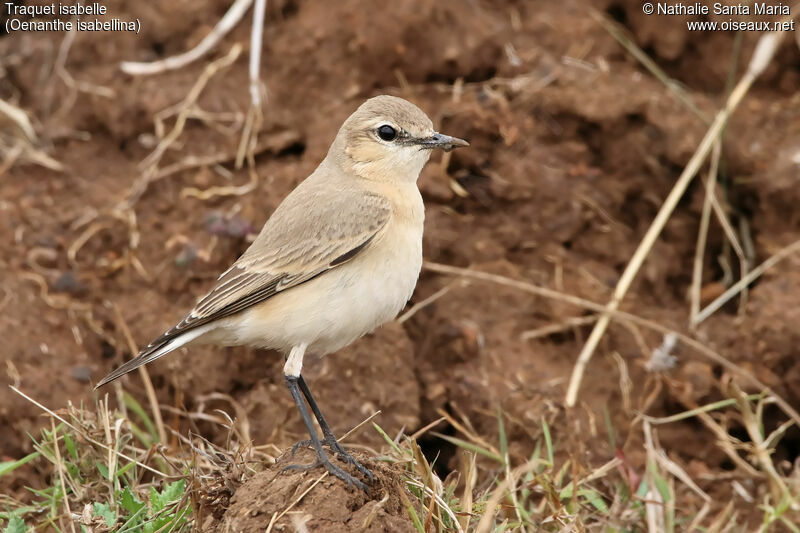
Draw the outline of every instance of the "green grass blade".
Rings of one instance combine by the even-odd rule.
[[[17,516],[12,516],[9,521],[8,525],[3,529],[3,533],[26,533],[26,531],[29,531],[23,520]]]
[[[470,442],[454,437],[435,432],[432,432],[432,434],[449,442],[457,446],[492,459],[501,464],[505,464],[503,458],[499,455],[491,451],[485,449]]]
[[[34,459],[40,456],[40,452],[33,452],[22,458],[16,461],[12,461],[4,462],[0,463],[0,477],[7,474],[12,471],[24,465]]]
[[[147,448],[152,444],[159,441],[159,434],[154,424],[142,406],[129,394],[125,392],[123,395],[123,401],[128,409],[136,414],[142,421],[151,440],[150,442],[143,442]]]
[[[504,468],[507,464],[508,458],[508,441],[503,419],[502,411],[498,405],[497,413],[498,423],[498,429],[500,452],[503,462]]]
[[[607,505],[600,495],[595,491],[591,489],[586,488],[584,489],[579,489],[577,494],[584,499],[597,510],[604,514],[607,514],[609,510]]]
[[[542,418],[542,424],[548,460],[550,465],[554,465],[554,452],[551,435],[547,422]]]
[[[608,408],[608,404],[603,404],[603,411],[604,421],[607,433],[609,437],[610,448],[615,451],[616,447],[616,435]]]
[[[403,451],[401,449],[394,441],[380,426],[373,422],[372,424],[374,428],[384,439],[397,453],[403,454]]]
[[[401,498],[406,508],[416,530],[420,533],[426,533],[423,525],[413,505],[404,492],[400,492]]]

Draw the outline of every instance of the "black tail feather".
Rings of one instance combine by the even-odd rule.
[[[167,345],[172,339],[166,339],[159,343],[157,341],[147,347],[134,358],[126,362],[100,380],[94,388],[95,390],[152,361],[166,355],[169,351],[159,353],[159,351]]]

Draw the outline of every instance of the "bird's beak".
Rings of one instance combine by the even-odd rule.
[[[431,136],[419,140],[418,143],[422,148],[429,149],[440,148],[445,151],[448,152],[458,147],[464,147],[469,146],[468,142],[462,139],[435,132]]]

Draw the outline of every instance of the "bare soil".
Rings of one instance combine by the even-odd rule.
[[[374,533],[385,532],[412,533],[415,529],[410,521],[402,497],[410,501],[415,497],[406,490],[405,483],[395,469],[373,460],[366,454],[356,452],[355,457],[373,472],[374,478],[369,494],[357,489],[350,488],[319,470],[302,471],[285,467],[314,463],[316,456],[310,449],[299,449],[293,458],[289,451],[270,468],[253,476],[236,491],[228,507],[219,519],[210,512],[200,526],[202,531],[215,532],[235,531],[245,533],[266,531],[273,520],[276,524],[287,520],[295,524],[302,523],[310,530],[336,533],[354,531]],[[358,475],[354,468],[348,468],[352,475]],[[287,503],[297,503],[287,510]],[[301,497],[313,485],[313,490]]]
[[[510,276],[604,303],[652,219],[708,125],[635,61],[592,16],[595,8],[625,25],[636,43],[675,79],[704,116],[710,117],[724,100],[735,55],[735,34],[687,32],[682,18],[646,17],[634,1],[321,2],[269,1],[261,69],[267,95],[256,163],[258,182],[250,193],[199,199],[185,189],[247,184],[248,172],[232,167],[239,137],[229,121],[190,120],[182,137],[165,155],[161,168],[190,158],[223,154],[221,167],[195,166],[152,182],[133,205],[134,221],[109,214],[141,177],[139,163],[153,150],[154,114],[183,100],[209,61],[150,77],[130,77],[118,70],[120,60],[154,60],[196,45],[226,10],[228,0],[106,3],[113,17],[141,19],[142,33],[79,33],[63,65],[79,89],[74,89],[53,69],[63,34],[16,34],[0,38],[0,98],[14,99],[37,118],[44,148],[66,168],[60,173],[32,165],[13,166],[0,180],[0,334],[4,364],[0,376],[0,459],[16,458],[31,450],[30,434],[43,424],[39,410],[8,389],[11,383],[51,408],[93,399],[92,383],[131,355],[122,322],[140,347],[178,320],[237,256],[280,201],[322,158],[339,125],[364,99],[383,92],[409,98],[429,113],[440,131],[468,139],[472,146],[428,165],[419,181],[426,205],[425,259]],[[679,350],[677,366],[660,376],[644,368],[661,335],[612,325],[590,365],[575,412],[562,408],[567,379],[591,325],[572,327],[528,341],[522,333],[587,314],[580,309],[506,288],[476,283],[454,283],[449,292],[402,324],[390,324],[335,355],[309,362],[306,379],[339,434],[381,409],[377,421],[390,435],[413,432],[439,417],[440,410],[468,419],[489,440],[497,437],[496,407],[506,414],[512,455],[527,458],[540,434],[542,416],[550,421],[563,450],[598,465],[616,455],[602,421],[608,412],[618,446],[634,470],[645,466],[641,431],[629,431],[635,413],[623,404],[617,353],[630,374],[634,409],[654,393],[647,414],[667,415],[725,397],[726,371],[690,350]],[[800,51],[789,38],[726,128],[721,177],[734,226],[749,238],[756,264],[800,237]],[[200,405],[234,411],[232,403],[208,397],[216,391],[234,399],[255,443],[285,447],[303,437],[304,429],[281,380],[281,357],[267,351],[199,347],[163,359],[148,368],[161,403],[192,411]],[[752,287],[742,321],[733,302],[705,322],[694,336],[766,383],[793,405],[800,405],[800,258],[780,262]],[[692,267],[703,197],[702,185],[694,183],[681,202],[623,304],[625,310],[685,332]],[[403,490],[390,467],[376,468],[389,500],[367,499],[329,479],[295,510],[315,510],[308,528],[335,532],[370,519],[369,531],[402,531],[410,526],[395,491]],[[725,478],[734,467],[706,429],[691,420],[658,427],[660,443],[719,503],[738,498]],[[286,508],[318,473],[282,475],[278,463],[239,488],[223,521],[238,531],[263,530],[275,509]],[[245,113],[248,106],[246,52],[228,69],[212,78],[198,101],[207,113]],[[718,225],[712,225],[704,269],[706,303],[725,288],[725,256],[735,277],[739,269]],[[459,465],[455,447],[428,435],[420,442],[444,476]],[[411,305],[452,283],[454,279],[424,271]],[[793,427],[776,452],[791,465],[800,454],[800,433]],[[212,58],[249,41],[249,22],[240,24]],[[758,35],[743,33],[737,71],[743,70]],[[0,489],[21,496],[23,485],[39,482],[29,471]],[[192,427],[218,443],[225,440],[224,429],[199,421]],[[362,430],[351,440],[380,448],[381,438],[371,430]],[[142,382],[135,376],[126,378],[125,387],[144,402]],[[168,416],[167,423],[184,432],[191,424]],[[455,435],[455,428],[443,423],[436,430]]]

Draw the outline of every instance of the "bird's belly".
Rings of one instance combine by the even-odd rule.
[[[394,247],[369,250],[366,254],[323,274],[317,278],[272,297],[265,303],[241,314],[230,331],[235,334],[235,343],[278,349],[286,352],[296,345],[306,343],[310,352],[322,355],[338,350],[396,316],[412,295],[420,272],[422,260],[421,236],[414,239],[394,240]]]

